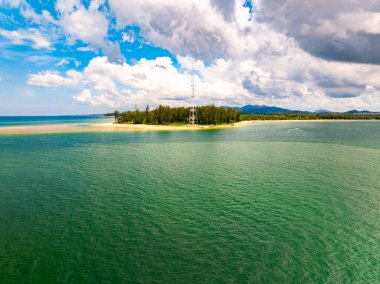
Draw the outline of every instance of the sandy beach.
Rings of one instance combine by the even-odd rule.
[[[6,126],[0,127],[0,135],[25,134],[39,134],[62,133],[70,133],[93,132],[117,132],[140,131],[183,131],[206,130],[222,129],[240,127],[252,124],[252,122],[246,121],[237,123],[224,125],[181,125],[177,126],[169,125],[156,125],[134,124],[125,124],[105,123],[83,124],[79,123],[75,124],[40,125],[22,126]]]
[[[212,130],[233,128],[242,127],[254,124],[273,123],[293,123],[316,122],[341,122],[364,121],[377,121],[375,120],[256,120],[254,121],[243,121],[238,123],[222,125],[157,125],[135,124],[98,123],[86,124],[88,123],[68,124],[44,125],[18,126],[4,126],[0,127],[0,135],[27,134],[73,133],[90,132],[117,132],[140,131],[183,131],[206,130]]]

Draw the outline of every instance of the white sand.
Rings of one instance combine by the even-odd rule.
[[[140,131],[183,131],[206,130],[234,128],[255,124],[270,123],[280,123],[327,122],[341,122],[364,121],[375,121],[379,122],[379,120],[256,120],[254,121],[243,121],[238,123],[222,125],[181,125],[177,126],[171,125],[156,125],[134,124],[121,124],[109,123],[87,124],[69,124],[33,126],[6,126],[0,127],[0,135],[13,134],[38,134],[61,133],[99,132],[117,132]]]
[[[97,123],[99,124],[70,124],[50,125],[46,125],[38,126],[40,125],[26,126],[8,126],[0,127],[0,134],[37,134],[60,133],[96,132],[113,132],[136,131],[179,131],[202,130],[222,129],[242,126],[250,124],[252,123],[245,121],[239,123],[224,125],[181,125],[177,126],[167,125],[155,125],[133,124]]]

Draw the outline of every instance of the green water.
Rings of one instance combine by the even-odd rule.
[[[262,124],[250,127],[213,131],[173,132],[97,133],[0,136],[0,283],[7,283],[219,283],[380,283],[380,122],[294,123]]]

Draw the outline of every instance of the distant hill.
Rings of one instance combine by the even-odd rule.
[[[258,105],[245,105],[247,106],[239,107],[226,107],[229,108],[233,108],[236,110],[240,110],[245,114],[275,114],[294,113],[308,113],[308,112],[297,110],[292,110],[278,107],[274,106]]]
[[[357,110],[351,110],[343,113],[350,114],[369,114],[371,113],[374,114],[378,112],[373,112],[366,110],[361,111]]]
[[[308,114],[312,113],[317,114],[332,114],[336,113],[351,114],[380,114],[380,112],[373,112],[366,110],[361,111],[359,110],[351,110],[346,112],[342,112],[332,111],[324,109],[320,109],[316,110],[313,112],[297,110],[293,110],[274,106],[258,105],[246,105],[242,107],[221,106],[227,108],[231,108],[236,110],[240,110],[243,114],[291,114],[289,113],[298,114],[296,113],[303,114]],[[114,116],[114,114],[112,113],[107,113],[103,115],[106,116]]]
[[[323,109],[319,109],[315,111],[314,112],[314,113],[319,114],[325,114],[332,113],[334,112],[327,110]]]
[[[239,107],[235,107],[223,106],[226,108],[232,108],[236,110],[240,110],[243,114],[281,114],[298,113],[303,114],[301,113],[308,114],[308,113],[323,114],[341,113],[345,114],[377,114],[380,112],[373,112],[366,110],[361,111],[357,110],[352,110],[345,112],[340,112],[332,111],[324,109],[319,109],[313,112],[304,111],[298,110],[293,110],[274,106],[258,105],[245,105],[247,106]]]

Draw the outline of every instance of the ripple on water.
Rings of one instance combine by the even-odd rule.
[[[232,131],[165,134],[145,133],[52,135],[1,138],[0,181],[0,282],[96,282],[102,280],[109,282],[254,282],[378,282],[380,267],[379,179],[380,167],[380,152],[371,141],[362,141],[356,145],[339,142],[341,129],[336,129],[337,141],[331,144],[330,127],[324,139],[320,125],[316,143],[306,140],[313,136],[313,127],[306,123],[296,127],[307,132],[291,142],[285,134],[287,126],[273,126],[282,133],[270,138],[257,135],[263,131],[269,136],[270,126]],[[356,136],[355,127],[350,135]]]

